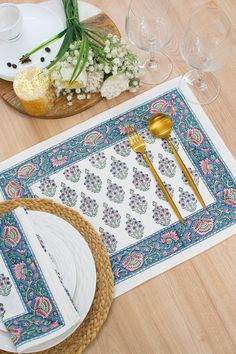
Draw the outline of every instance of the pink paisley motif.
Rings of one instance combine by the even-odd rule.
[[[12,199],[13,198],[15,198],[20,197],[21,191],[21,185],[16,182],[17,181],[11,180],[7,185],[5,188],[5,191],[8,197]]]
[[[7,328],[7,329],[11,336],[11,339],[15,345],[17,342],[20,338],[22,330],[21,328],[17,328],[12,326],[8,327]]]
[[[188,240],[190,243],[191,239],[191,234],[192,233],[188,232],[185,238],[187,242]]]
[[[58,155],[56,159],[56,157],[52,157],[51,160],[52,165],[53,167],[57,167],[62,165],[66,163],[68,158],[67,156]]]
[[[24,280],[26,279],[26,275],[27,269],[23,267],[25,267],[25,263],[23,262],[22,262],[15,264],[13,267],[13,271],[17,279],[17,280],[21,281],[19,280]]]
[[[5,226],[3,232],[3,238],[6,244],[11,247],[16,247],[16,246],[19,242],[21,240],[21,236],[19,230],[14,226]]]
[[[224,199],[225,203],[231,206],[236,207],[236,189],[234,188],[228,188],[224,190]]]
[[[18,173],[17,174],[18,178],[23,178],[23,179],[31,177],[34,173],[36,169],[36,166],[35,165],[31,163],[28,163],[22,166],[18,169]]]
[[[126,135],[127,131],[126,133],[126,127],[122,125],[119,125],[118,128],[120,135]]]
[[[175,242],[179,240],[179,238],[176,232],[177,231],[172,230],[174,231],[167,232],[161,235],[160,241],[161,243],[165,243],[169,244],[173,241],[175,241]]]
[[[196,222],[192,229],[197,233],[201,235],[205,235],[206,234],[212,230],[214,226],[214,223],[212,218],[202,218]]]
[[[143,258],[145,257],[141,254],[137,253],[133,253],[127,257],[122,263],[122,266],[126,269],[132,272],[141,267],[142,267],[143,263]]]
[[[192,144],[196,146],[200,146],[204,139],[203,135],[202,135],[201,131],[195,128],[190,128],[189,130],[188,128],[187,140]]]
[[[201,161],[200,162],[200,166],[203,172],[203,173],[208,175],[212,174],[213,165],[212,164],[210,159],[208,158],[205,159]]]
[[[36,297],[35,302],[35,306],[34,306],[36,313],[40,316],[44,318],[47,318],[50,314],[52,310],[52,306],[51,303],[48,298],[44,297]]]
[[[82,145],[87,146],[93,146],[97,145],[99,141],[103,138],[103,135],[98,131],[93,131],[89,133],[85,136],[84,140],[84,144]]]
[[[166,110],[169,105],[168,102],[163,99],[158,99],[158,100],[152,103],[151,108],[150,106],[151,113],[155,113],[167,111]]]

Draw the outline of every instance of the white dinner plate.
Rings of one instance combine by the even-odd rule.
[[[96,288],[96,270],[94,260],[91,252],[86,242],[79,232],[70,224],[64,220],[54,215],[45,212],[31,211],[29,213],[34,224],[41,228],[40,236],[41,236],[46,246],[47,237],[51,237],[52,233],[56,236],[59,242],[64,242],[70,252],[73,256],[73,261],[75,262],[76,272],[76,287],[73,299],[75,305],[79,313],[79,320],[66,332],[63,335],[46,342],[30,351],[32,353],[48,349],[56,345],[65,339],[74,332],[76,328],[78,328],[86,316],[92,304]],[[0,331],[0,349],[15,353],[16,350],[10,339],[8,334]],[[66,272],[65,282],[70,275],[70,274]],[[50,232],[47,234],[47,229]]]
[[[23,20],[23,32],[20,38],[14,42],[7,42],[0,40],[0,78],[10,81],[13,81],[16,74],[23,69],[30,66],[35,66],[45,68],[56,55],[61,45],[62,39],[56,41],[50,45],[51,53],[46,53],[44,49],[36,53],[31,56],[32,62],[28,64],[22,64],[18,62],[21,56],[55,35],[64,29],[63,21],[56,13],[44,6],[36,4],[20,4],[18,6],[22,14]],[[7,66],[8,62],[13,63],[17,65],[17,70]],[[44,62],[39,59],[42,57],[46,58]]]

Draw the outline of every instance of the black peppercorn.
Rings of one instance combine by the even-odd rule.
[[[15,70],[17,67],[17,65],[16,64],[12,64],[12,66]]]
[[[48,47],[46,47],[45,50],[48,54],[49,53],[51,52],[51,49]]]
[[[41,62],[44,62],[46,60],[44,59],[46,58],[42,57],[40,58]]]
[[[9,61],[7,64],[8,67],[11,67],[12,65]]]

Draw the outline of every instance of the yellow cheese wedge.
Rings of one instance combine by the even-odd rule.
[[[35,67],[31,67],[26,69],[19,72],[15,78],[13,85],[14,90],[22,105],[26,112],[27,113],[33,116],[42,116],[53,107],[54,102],[55,98],[53,87],[52,88],[50,77],[44,74],[40,68]]]

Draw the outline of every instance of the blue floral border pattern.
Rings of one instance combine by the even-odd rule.
[[[123,139],[126,133],[125,128],[127,124],[133,124],[139,130],[147,128],[147,119],[156,112],[164,112],[171,117],[174,131],[193,164],[216,201],[205,209],[201,210],[187,219],[184,226],[177,223],[128,247],[110,256],[111,263],[116,284],[129,278],[144,270],[153,266],[186,249],[224,229],[233,225],[236,221],[235,211],[236,207],[236,181],[221,157],[218,153],[195,115],[178,89],[174,89],[111,119],[89,130],[85,131],[6,170],[0,176],[0,187],[5,198],[9,199],[19,197],[33,197],[30,186],[44,177],[54,173],[97,152],[105,149]]]
[[[14,211],[0,216],[0,223],[1,230],[0,239],[0,246],[5,263],[15,283],[20,295],[26,309],[26,313],[16,317],[3,321],[9,332],[14,343],[17,347],[30,341],[36,338],[44,336],[60,328],[65,324],[52,295],[43,276],[42,272],[33,253],[18,219]]]

